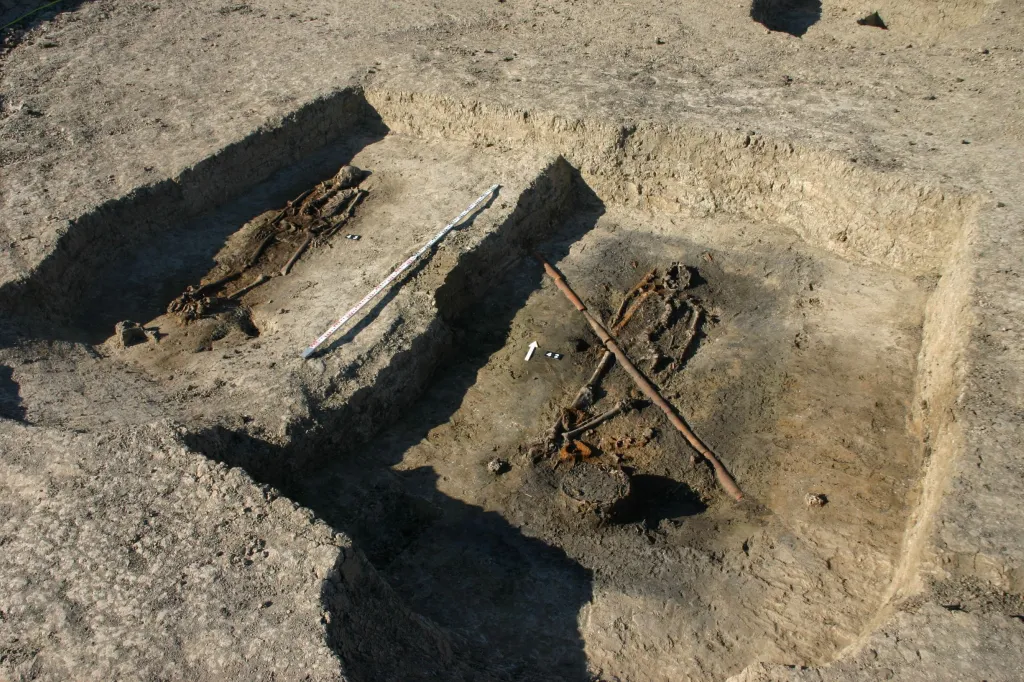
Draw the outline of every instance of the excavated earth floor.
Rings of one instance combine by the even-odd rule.
[[[0,237],[0,679],[698,680],[1017,679],[1024,664],[1024,468],[1021,463],[1024,301],[1019,67],[1024,13],[1010,2],[895,2],[877,8],[885,30],[852,3],[760,2],[711,7],[674,3],[495,2],[393,3],[385,8],[276,0],[218,6],[101,0],[63,4],[4,29],[0,73]],[[739,502],[723,491],[711,467],[613,362],[584,402],[573,403],[605,352],[583,317],[544,273],[537,255],[553,264],[744,490]],[[483,203],[307,360],[299,355],[322,331],[493,184]],[[622,411],[571,436],[560,435],[619,406]],[[32,8],[0,2],[2,24]]]

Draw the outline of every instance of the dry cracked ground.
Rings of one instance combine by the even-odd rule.
[[[1024,666],[1024,146],[1024,5],[1010,0],[747,0],[719,3],[581,0],[452,0],[445,2],[74,0],[52,3],[0,1],[0,680],[800,680],[1020,680]],[[640,389],[542,267],[538,256],[555,267],[699,441],[686,438]],[[482,202],[311,355],[303,349],[479,196]],[[737,481],[741,500],[722,488],[712,457]]]

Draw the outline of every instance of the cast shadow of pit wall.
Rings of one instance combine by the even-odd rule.
[[[0,3],[0,41],[9,42],[15,42],[25,34],[41,25],[53,20],[59,14],[76,10],[89,0],[60,0],[54,4],[44,0],[14,0],[9,3]]]
[[[6,365],[0,365],[0,417],[25,422],[27,412],[20,395],[20,386],[14,378],[13,369]]]

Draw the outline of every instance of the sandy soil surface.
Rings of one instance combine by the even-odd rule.
[[[0,679],[893,679],[1015,679],[1024,663],[1024,459],[1024,334],[1021,76],[1024,12],[1017,3],[969,1],[699,3],[465,0],[442,3],[149,2],[64,2],[3,30],[0,72]],[[627,352],[728,468],[746,494],[738,504],[721,490],[710,468],[655,408],[642,402],[577,437],[571,451],[544,437],[601,359],[602,345],[529,255],[534,249],[556,264],[596,314],[613,326],[623,300],[648,271],[657,284],[615,332]],[[492,183],[501,190],[310,361],[297,357],[307,343]],[[566,429],[641,396],[616,364],[580,411],[563,413]],[[359,203],[326,210],[343,164],[365,168]],[[0,1],[0,25],[36,7]],[[175,298],[206,284],[184,317]],[[114,324],[138,322],[123,344]]]

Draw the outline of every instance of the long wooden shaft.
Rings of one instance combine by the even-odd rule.
[[[664,412],[667,418],[697,451],[711,463],[719,483],[725,491],[737,500],[742,499],[743,495],[736,482],[714,454],[701,442],[658,391],[639,371],[598,319],[593,316],[557,270],[540,256],[536,256],[548,275],[563,293],[584,316],[607,350],[613,353],[618,361],[645,395]]]

